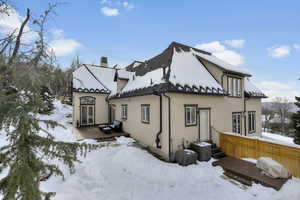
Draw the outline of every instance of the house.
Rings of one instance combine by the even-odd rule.
[[[229,64],[217,58],[208,52],[178,43],[174,42],[160,54],[143,62],[135,61],[124,69],[107,67],[107,59],[102,59],[101,66],[83,65],[73,73],[73,91],[74,113],[73,121],[75,126],[84,126],[101,124],[119,120],[123,122],[123,129],[134,138],[146,145],[155,152],[167,159],[172,160],[175,151],[188,146],[190,142],[199,141],[212,141],[218,144],[218,132],[234,132],[246,136],[250,135],[261,136],[261,99],[266,97],[261,91],[250,82],[251,75],[247,70]]]

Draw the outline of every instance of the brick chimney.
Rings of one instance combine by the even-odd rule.
[[[108,61],[107,57],[101,57],[100,64],[101,67],[108,67]]]

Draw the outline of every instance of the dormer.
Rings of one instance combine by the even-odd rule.
[[[120,70],[116,70],[116,72],[115,76],[114,81],[117,82],[117,93],[120,93],[122,90],[126,85],[130,79],[130,78],[134,76],[135,73],[134,72],[130,72],[124,69],[118,69]]]

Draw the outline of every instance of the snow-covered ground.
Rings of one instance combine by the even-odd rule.
[[[148,200],[170,199],[174,200],[185,199],[197,200],[201,199],[210,200],[215,199],[230,200],[234,199],[253,200],[263,200],[267,199],[282,200],[286,199],[291,200],[300,200],[300,179],[294,178],[288,181],[279,192],[272,189],[255,184],[251,187],[246,187],[231,180],[226,179],[222,174],[222,169],[219,167],[212,167],[211,162],[198,162],[197,164],[186,167],[182,167],[176,164],[165,163],[157,159],[145,151],[132,145],[133,139],[121,137],[115,142],[105,147],[88,154],[86,158],[82,158],[82,163],[76,164],[76,174],[70,175],[66,172],[66,180],[62,181],[60,177],[52,177],[46,182],[41,185],[43,191],[53,191],[58,193],[54,199],[59,200],[95,200],[99,199],[116,200],[137,200],[141,199]],[[71,107],[63,105],[56,101],[54,114],[42,118],[56,120],[63,124],[68,129],[63,129],[59,127],[52,131],[57,140],[72,141],[76,141],[72,133],[72,126],[66,122],[72,120],[65,117],[68,114],[72,113]]]

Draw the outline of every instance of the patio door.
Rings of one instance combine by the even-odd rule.
[[[200,141],[209,141],[211,140],[210,133],[210,109],[199,109],[199,123],[200,137]]]
[[[81,125],[94,125],[94,105],[82,105],[81,108]]]

